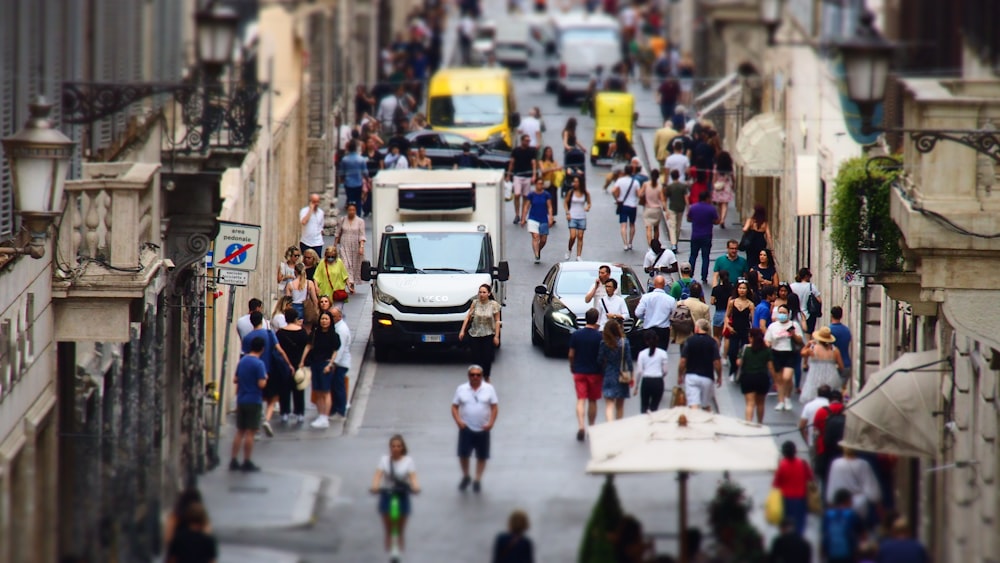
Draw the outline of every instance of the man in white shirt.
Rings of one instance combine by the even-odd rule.
[[[595,298],[599,299],[608,296],[605,286],[611,278],[611,268],[607,265],[600,265],[598,275],[593,286],[585,296],[585,302],[590,303]]]
[[[346,376],[351,366],[351,356],[350,352],[351,338],[351,332],[343,316],[342,310],[334,307],[331,311],[334,321],[334,329],[340,339],[341,345],[334,359],[335,368],[332,389],[333,401],[331,415],[339,415],[346,418],[348,405],[347,401],[348,397],[347,392]]]
[[[394,131],[394,116],[399,103],[399,100],[394,93],[390,93],[380,100],[376,113],[376,117],[380,122],[384,131],[390,133]]]
[[[799,432],[803,439],[808,445],[813,467],[817,467],[815,460],[815,453],[813,447],[815,439],[815,432],[812,423],[818,410],[830,404],[829,398],[831,389],[828,385],[824,384],[819,387],[816,398],[810,401],[803,406],[800,419],[798,423]]]
[[[801,312],[806,321],[806,325],[805,330],[811,334],[815,329],[818,317],[814,317],[809,314],[807,304],[809,295],[812,294],[820,304],[822,303],[819,290],[811,281],[812,277],[811,271],[804,267],[799,270],[795,283],[790,284],[790,289],[798,296]]]
[[[648,250],[643,259],[643,268],[649,277],[647,285],[647,291],[652,291],[653,287],[653,279],[658,275],[662,275],[666,280],[668,284],[672,285],[674,281],[672,274],[678,271],[678,262],[674,253],[669,249],[663,248],[661,242],[657,239],[652,239]]]
[[[830,467],[826,480],[825,486],[827,503],[832,504],[837,491],[841,489],[847,489],[852,494],[852,507],[859,515],[863,521],[867,521],[869,504],[877,505],[881,500],[881,492],[876,475],[868,462],[858,457],[854,451],[848,448],[843,448],[843,457],[834,460]]]
[[[665,162],[665,168],[669,171],[677,170],[680,177],[679,181],[686,183],[688,182],[687,172],[690,168],[690,162],[687,156],[683,155],[684,147],[684,143],[674,139],[672,147],[672,152]]]
[[[458,386],[454,395],[451,408],[451,414],[459,429],[458,448],[458,455],[463,476],[458,489],[464,492],[471,483],[476,494],[481,490],[481,481],[490,452],[490,432],[494,425],[498,414],[498,397],[492,385],[483,381],[484,368],[474,363],[468,367],[468,382]],[[470,480],[469,469],[469,459],[474,451],[477,459],[475,480]]]
[[[618,215],[620,227],[620,233],[623,244],[623,250],[631,252],[636,229],[635,224],[639,202],[638,193],[641,183],[634,174],[632,170],[627,168],[615,182],[612,193],[618,203],[621,203],[621,210]]]
[[[299,216],[301,226],[300,249],[303,253],[308,249],[314,250],[318,255],[322,255],[324,246],[323,234],[324,218],[324,213],[320,206],[320,195],[316,193],[310,194],[309,205],[301,209]]]
[[[676,307],[676,300],[664,291],[666,280],[663,275],[655,275],[653,282],[653,291],[643,295],[635,310],[636,317],[642,321],[643,330],[653,330],[657,335],[665,350],[669,343],[670,327],[670,316]]]
[[[538,117],[538,108],[532,108],[529,112],[528,116],[522,119],[518,127],[518,135],[527,135],[530,140],[530,147],[537,149],[541,146],[542,133],[541,135],[541,122]]]
[[[262,308],[263,302],[257,298],[253,298],[249,300],[247,314],[237,319],[236,327],[241,343],[248,334],[253,331],[254,327],[250,319],[251,314],[255,312],[261,312],[263,315]],[[265,328],[270,328],[268,321],[263,320]]]

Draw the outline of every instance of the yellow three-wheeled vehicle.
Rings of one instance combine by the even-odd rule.
[[[601,92],[596,95],[594,101],[594,111],[595,127],[590,159],[592,165],[597,165],[602,161],[606,163],[610,161],[611,155],[607,154],[609,145],[615,141],[616,135],[623,131],[629,143],[633,143],[634,99],[631,94],[614,92]]]

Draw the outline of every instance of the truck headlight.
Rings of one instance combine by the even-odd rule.
[[[373,292],[375,299],[384,303],[388,305],[395,305],[398,303],[395,297],[385,292],[380,290],[377,286],[373,286]]]
[[[555,323],[570,328],[574,328],[576,323],[572,314],[567,308],[552,312],[552,318]]]

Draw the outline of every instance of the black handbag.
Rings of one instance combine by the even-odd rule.
[[[749,228],[746,232],[745,230],[739,242],[738,249],[740,251],[745,252],[749,250],[753,244],[754,240],[753,230]]]
[[[807,298],[806,308],[810,318],[822,318],[822,305],[812,292],[813,287],[810,282],[810,292]]]

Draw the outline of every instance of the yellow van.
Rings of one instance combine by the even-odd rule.
[[[431,78],[427,98],[427,118],[432,129],[462,134],[487,147],[510,150],[512,146],[512,136],[520,121],[513,92],[510,71],[502,68],[448,68],[437,71]]]

